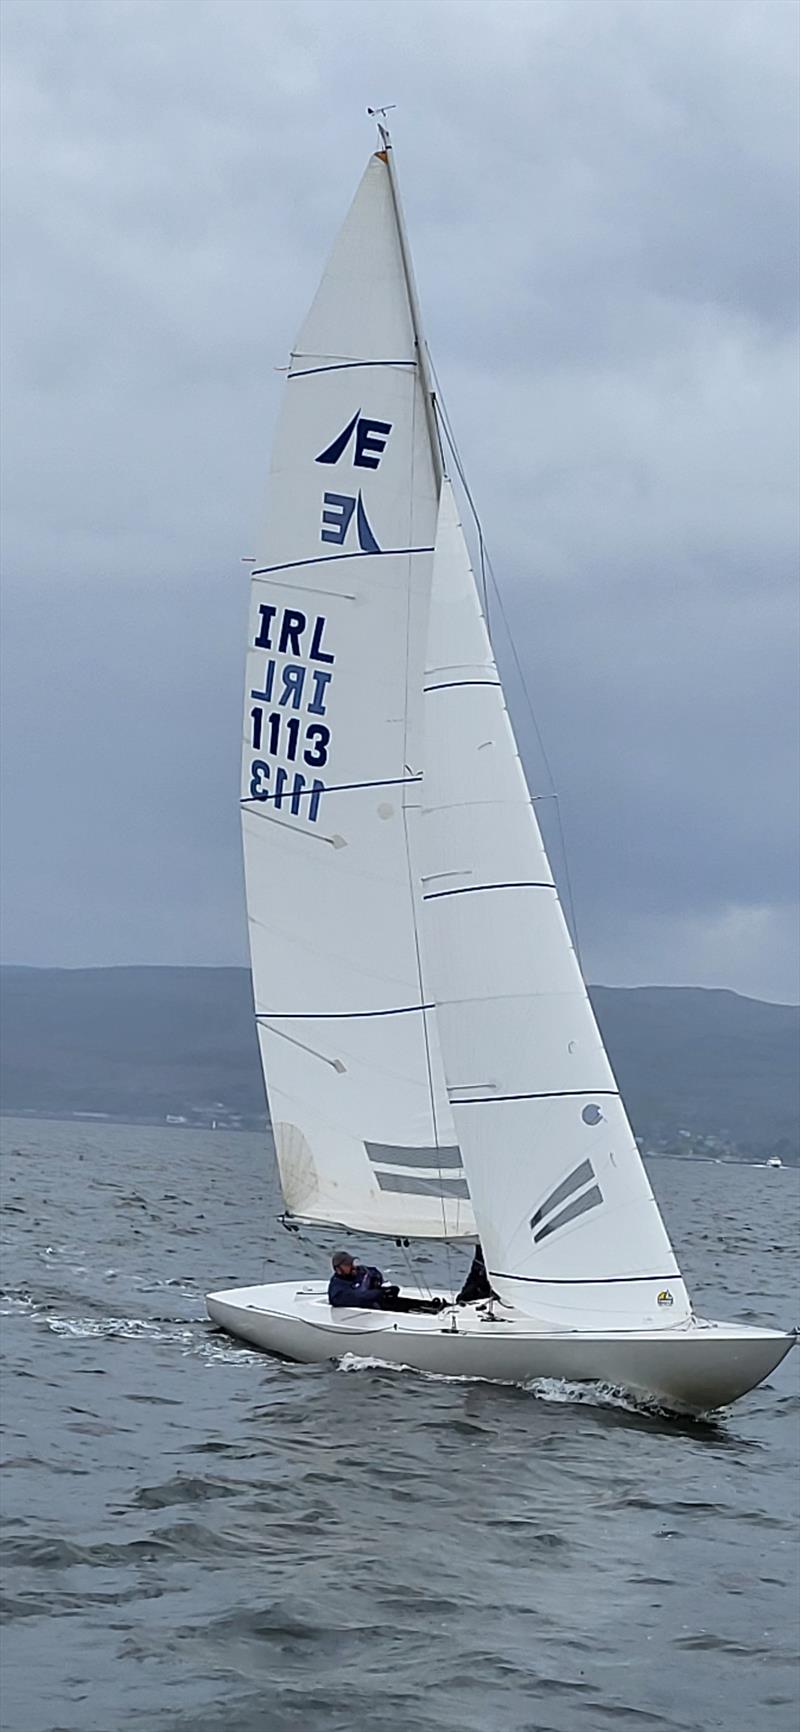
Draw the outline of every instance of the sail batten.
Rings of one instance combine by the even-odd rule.
[[[320,374],[326,372],[384,367],[391,368],[414,368],[417,364],[416,359],[378,359],[368,360],[339,357],[320,366],[305,368],[293,368],[286,375],[288,380]],[[315,358],[293,351],[293,360]]]
[[[554,1100],[561,1099],[593,1099],[598,1096],[617,1099],[621,1098],[618,1090],[599,1088],[585,1088],[565,1090],[533,1091],[511,1094],[488,1094],[483,1097],[472,1097],[457,1101],[458,1105],[471,1105],[500,1104],[512,1101]],[[452,1089],[450,1101],[459,1091]]]
[[[431,555],[434,550],[433,544],[425,546],[376,549],[369,552],[360,549],[337,555],[316,555],[310,558],[285,562],[282,564],[256,569],[251,574],[254,580],[273,574],[301,567],[318,566],[375,556],[376,551],[382,557],[400,557],[414,555]],[[328,594],[328,590],[321,590],[317,593]],[[355,596],[349,596],[344,599],[355,600]]]

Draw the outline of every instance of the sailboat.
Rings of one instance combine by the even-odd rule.
[[[267,535],[252,577],[244,719],[241,805],[255,1014],[287,1221],[401,1242],[481,1243],[494,1298],[460,1307],[448,1291],[439,1315],[330,1307],[324,1277],[218,1291],[206,1296],[211,1320],[243,1341],[302,1362],[364,1355],[425,1372],[511,1382],[547,1378],[609,1383],[677,1407],[706,1411],[730,1402],[763,1380],[789,1352],[794,1335],[695,1316],[591,1009],[516,746],[451,483],[388,131],[383,127],[292,355],[272,460]]]

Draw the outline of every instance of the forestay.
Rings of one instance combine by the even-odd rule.
[[[433,1015],[424,1008],[418,941],[419,893],[407,846],[408,806],[419,798],[422,685],[437,494],[408,293],[386,159],[377,155],[370,162],[293,354],[270,476],[268,534],[253,577],[244,725],[242,810],[253,985],[261,1051],[285,1202],[293,1216],[378,1233],[414,1236],[472,1236],[475,1227],[443,1080]]]
[[[450,486],[444,483],[437,536],[425,688],[425,779],[421,818],[425,927],[449,1097],[493,1287],[505,1298],[548,1325],[582,1330],[671,1326],[689,1316],[689,1301],[608,1062],[571,943],[515,744]]]

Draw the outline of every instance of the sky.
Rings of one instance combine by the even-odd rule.
[[[395,102],[392,127],[428,337],[492,558],[502,603],[553,774],[585,972],[593,982],[707,985],[794,1002],[798,987],[798,18],[793,0],[270,0],[6,0],[3,9],[3,595],[2,900],[4,961],[44,965],[243,963],[247,957],[238,825],[239,740],[248,574],[287,355],[375,139],[365,106]],[[496,602],[497,645],[525,760],[537,788],[545,775]],[[545,802],[556,871],[566,879],[552,802]]]

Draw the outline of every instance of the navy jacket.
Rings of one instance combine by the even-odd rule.
[[[383,1277],[379,1269],[359,1267],[349,1279],[335,1270],[329,1282],[328,1293],[329,1304],[334,1308],[357,1307],[376,1308],[380,1305]]]

